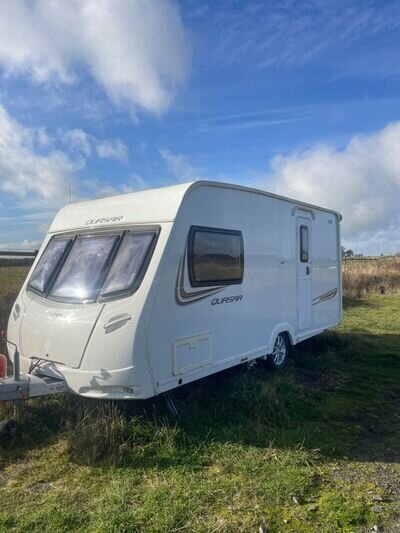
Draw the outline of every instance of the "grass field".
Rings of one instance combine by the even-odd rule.
[[[351,259],[343,261],[343,286],[346,297],[357,298],[364,297],[373,294],[387,293],[391,294],[396,293],[400,293],[400,257],[384,257],[375,259]]]
[[[0,267],[0,330],[6,330],[9,315],[17,294],[25,278],[29,271],[29,267],[21,266],[23,267],[16,267]]]
[[[161,400],[127,404],[98,403],[71,397],[32,401],[21,414],[18,439],[0,444],[0,531],[115,531],[151,531],[257,532],[260,524],[267,524],[270,532],[303,532],[370,531],[375,524],[393,533],[400,530],[400,294],[346,300],[343,323],[338,329],[301,344],[294,351],[290,364],[282,373],[272,374],[259,365],[251,368],[237,367],[180,389],[175,398],[181,415],[176,420],[168,415]],[[0,269],[0,284],[4,306],[4,294],[13,292],[25,273]],[[0,410],[0,419],[8,414],[4,405]]]

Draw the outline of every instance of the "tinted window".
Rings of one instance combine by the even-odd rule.
[[[100,236],[78,236],[75,240],[71,250],[50,292],[50,296],[62,299],[84,301],[91,300],[96,298],[103,278],[107,262],[116,243],[120,237],[117,235],[102,235]]]
[[[33,288],[33,289],[42,293],[46,290],[49,282],[67,248],[71,241],[71,238],[53,238],[50,241],[42,255],[29,281],[29,287]]]
[[[300,261],[305,263],[309,262],[309,230],[307,226],[301,224],[300,229]]]
[[[135,284],[141,272],[152,243],[155,237],[155,233],[126,233],[106,279],[101,292],[101,296],[109,296],[130,290]]]
[[[226,284],[241,283],[243,276],[243,240],[241,232],[236,231],[194,227],[191,231],[189,239],[189,269],[192,286],[219,284]]]

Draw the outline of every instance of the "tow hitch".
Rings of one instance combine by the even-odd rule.
[[[0,402],[5,401],[27,400],[31,398],[66,392],[67,392],[67,389],[65,381],[58,379],[45,376],[36,375],[22,374],[18,380],[13,377],[2,379],[0,379]]]
[[[17,345],[7,340],[3,332],[2,335],[6,343],[10,344],[15,347],[13,362],[13,376],[8,377],[0,375],[0,402],[7,401],[13,401],[17,406],[22,400],[54,394],[64,393],[68,391],[66,383],[63,379],[53,378],[40,374],[40,359],[33,358],[29,372],[26,374],[20,374],[20,355]],[[4,420],[0,422],[0,436],[8,435],[12,437],[15,432],[15,422],[11,420]]]

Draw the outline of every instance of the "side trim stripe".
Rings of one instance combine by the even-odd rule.
[[[329,299],[333,298],[337,295],[338,289],[336,288],[334,289],[329,291],[317,297],[312,300],[312,304],[315,305],[325,301]]]
[[[179,266],[177,279],[175,291],[175,297],[177,304],[182,305],[193,303],[196,301],[200,300],[217,293],[225,289],[225,287],[218,287],[207,289],[199,290],[191,292],[186,291],[184,285],[184,270],[185,264],[186,248],[185,250],[184,256],[181,257]]]

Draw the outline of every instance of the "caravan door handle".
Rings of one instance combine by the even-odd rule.
[[[311,269],[308,265],[306,268],[306,274],[307,276],[310,275]]]

